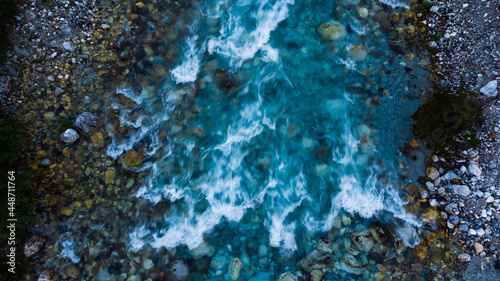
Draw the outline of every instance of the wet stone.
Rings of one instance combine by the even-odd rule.
[[[324,39],[328,41],[339,41],[345,38],[347,34],[346,28],[340,22],[334,21],[330,21],[326,23],[325,23],[318,27],[318,32],[321,36]]]
[[[97,123],[97,119],[92,113],[88,112],[84,112],[78,116],[74,123],[75,127],[81,130],[86,133],[88,133],[92,131],[96,127]]]
[[[187,265],[184,259],[180,258],[171,261],[169,265],[169,268],[178,281],[185,281],[189,279],[190,273]]]
[[[57,275],[54,269],[44,269],[41,273],[38,279],[38,281],[55,281],[58,279],[57,276]]]
[[[427,256],[428,255],[428,251],[426,247],[422,245],[418,245],[413,249],[412,250],[413,256],[419,260],[423,262]]]
[[[294,273],[290,272],[286,272],[278,276],[277,281],[297,281],[299,280],[297,276]]]
[[[60,140],[65,143],[67,144],[71,144],[77,141],[80,137],[78,133],[78,132],[73,129],[67,129],[67,130],[63,132],[60,136]]]
[[[32,237],[23,245],[23,252],[26,257],[30,257],[38,253],[43,247],[46,241],[46,239],[42,237],[36,235]]]
[[[462,253],[458,255],[457,258],[460,262],[469,262],[471,259],[470,255],[465,253]]]
[[[353,256],[349,254],[347,254],[341,259],[340,264],[340,269],[348,273],[354,274],[357,275],[361,275],[363,271],[363,268],[360,262]]]
[[[71,278],[76,279],[80,276],[79,275],[80,270],[77,265],[72,265],[68,267],[67,267],[66,271],[66,275]]]
[[[140,165],[144,156],[143,154],[132,149],[130,150],[128,150],[123,159],[123,162],[126,167],[132,167],[130,168],[136,167]]]
[[[241,268],[242,270],[243,265],[242,261],[238,258],[232,258],[229,263],[228,269],[227,273],[231,280],[232,280],[234,281],[239,279]]]

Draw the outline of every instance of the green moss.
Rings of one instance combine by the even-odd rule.
[[[422,15],[427,16],[430,12],[431,7],[435,4],[429,1],[425,0],[421,2],[420,5],[418,5],[416,9],[417,13],[421,13]]]
[[[480,145],[480,141],[476,136],[476,131],[474,128],[479,126],[482,121],[482,114],[481,105],[476,97],[477,93],[467,93],[462,88],[455,92],[449,87],[439,88],[435,93],[434,99],[421,105],[411,118],[416,122],[413,126],[413,130],[418,137],[426,141],[428,148],[446,156],[452,156],[455,152],[471,148],[475,149]]]
[[[74,126],[74,122],[68,119],[65,119],[61,121],[56,131],[56,137],[58,138],[62,133],[68,129],[73,127]]]
[[[15,186],[15,190],[12,192],[15,196],[14,215],[17,220],[15,223],[15,235],[16,233],[15,245],[9,245],[9,247],[15,246],[16,250],[16,266],[15,274],[8,272],[7,256],[4,253],[0,258],[0,280],[7,280],[12,281],[25,280],[24,275],[27,268],[27,262],[22,252],[22,243],[27,240],[28,236],[26,225],[33,220],[33,181],[37,177],[37,173],[33,171],[26,171],[20,157],[23,147],[23,138],[27,135],[24,124],[8,116],[0,109],[0,147],[2,147],[2,152],[0,155],[0,192],[3,196],[0,196],[0,227],[2,230],[0,233],[0,242],[3,248],[8,245],[9,231],[6,231],[10,211],[7,207],[11,207],[8,203],[8,181],[12,182]],[[9,172],[15,177],[9,179]]]

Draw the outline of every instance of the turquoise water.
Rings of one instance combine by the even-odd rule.
[[[201,1],[186,10],[176,23],[185,31],[178,42],[181,52],[161,82],[147,81],[136,87],[121,86],[116,92],[116,98],[122,95],[134,101],[134,105],[124,106],[117,102],[113,103],[113,111],[119,115],[120,125],[130,128],[117,134],[107,153],[115,159],[122,158],[130,148],[146,155],[141,166],[129,169],[144,175],[134,195],[140,202],[134,217],[123,230],[129,250],[135,252],[178,248],[179,254],[194,263],[199,259],[223,260],[221,267],[213,266],[190,274],[192,279],[229,280],[225,269],[230,258],[237,257],[245,265],[239,280],[267,280],[293,268],[292,264],[309,254],[320,237],[332,239],[335,251],[332,255],[340,274],[323,278],[356,277],[342,267],[342,261],[352,241],[351,233],[360,233],[383,222],[385,231],[393,233],[396,240],[411,247],[420,242],[415,230],[421,224],[413,215],[406,213],[401,187],[410,181],[400,178],[405,163],[396,150],[412,137],[410,117],[419,102],[404,97],[418,95],[422,85],[408,86],[409,76],[404,58],[391,51],[387,35],[373,17],[381,7],[371,2],[351,0],[327,1]],[[355,253],[356,259],[365,267],[364,278],[374,273],[368,252]],[[208,244],[209,251],[192,261],[192,250]],[[324,34],[325,23],[340,28],[332,38]],[[387,10],[407,6],[403,2],[385,1]],[[152,58],[154,63],[162,63],[161,55]],[[394,249],[386,250],[388,257],[394,256]],[[366,8],[368,13],[365,18],[360,8]]]

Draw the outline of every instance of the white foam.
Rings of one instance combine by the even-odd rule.
[[[193,36],[186,40],[187,48],[184,53],[182,64],[174,68],[171,72],[173,78],[176,83],[185,83],[194,82],[200,69],[200,64],[204,48],[200,50],[196,47],[196,42],[199,36]]]
[[[70,259],[72,263],[76,264],[77,263],[80,261],[80,257],[79,257],[75,254],[74,247],[73,239],[68,239],[62,242],[63,251],[62,249],[61,254],[62,257]]]
[[[253,58],[260,50],[262,60],[267,61],[277,61],[279,57],[278,51],[271,46],[268,42],[269,41],[271,32],[275,30],[279,23],[287,17],[289,4],[294,4],[294,0],[277,0],[274,4],[269,1],[265,0],[259,2],[259,7],[257,12],[246,13],[245,16],[254,16],[256,23],[256,28],[250,31],[245,28],[244,20],[241,16],[241,8],[249,5],[249,1],[244,1],[237,3],[236,7],[229,9],[227,19],[222,25],[219,38],[211,37],[207,42],[207,48],[210,54],[216,53],[229,59],[232,66],[239,67],[247,60]]]
[[[406,0],[380,0],[378,1],[389,6],[393,8],[401,7],[406,9],[410,9],[410,7]]]

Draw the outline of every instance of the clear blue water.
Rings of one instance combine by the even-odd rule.
[[[411,138],[410,116],[418,104],[402,96],[417,95],[420,87],[407,88],[409,77],[405,70],[404,59],[390,50],[387,35],[373,19],[379,7],[368,1],[297,1],[289,0],[227,1],[202,1],[189,8],[177,22],[189,31],[179,39],[180,55],[160,83],[147,82],[136,88],[119,87],[116,96],[123,95],[135,101],[135,106],[123,106],[116,102],[113,107],[120,117],[120,125],[130,128],[116,136],[107,153],[116,160],[132,149],[143,152],[146,156],[141,166],[131,169],[145,176],[134,194],[145,207],[137,208],[135,217],[124,230],[128,247],[132,251],[180,247],[180,253],[189,259],[191,251],[208,239],[214,248],[209,255],[240,258],[249,269],[239,279],[265,280],[262,276],[277,276],[288,268],[282,257],[304,258],[319,237],[330,237],[341,251],[335,254],[339,261],[345,253],[342,249],[351,232],[380,220],[409,247],[419,242],[415,229],[421,224],[414,216],[406,213],[401,188],[406,183],[400,177],[402,169],[397,148]],[[346,36],[338,41],[324,40],[317,28],[332,20],[345,26]],[[228,276],[213,269],[203,273],[203,279],[226,280]],[[363,59],[352,54],[354,45],[367,54]],[[369,14],[365,19],[358,15],[359,7],[367,7]],[[406,5],[396,1],[383,1],[395,8]],[[359,254],[362,265],[371,263],[365,254]],[[264,262],[254,248],[266,249]],[[161,62],[161,57],[152,57],[153,61]]]

